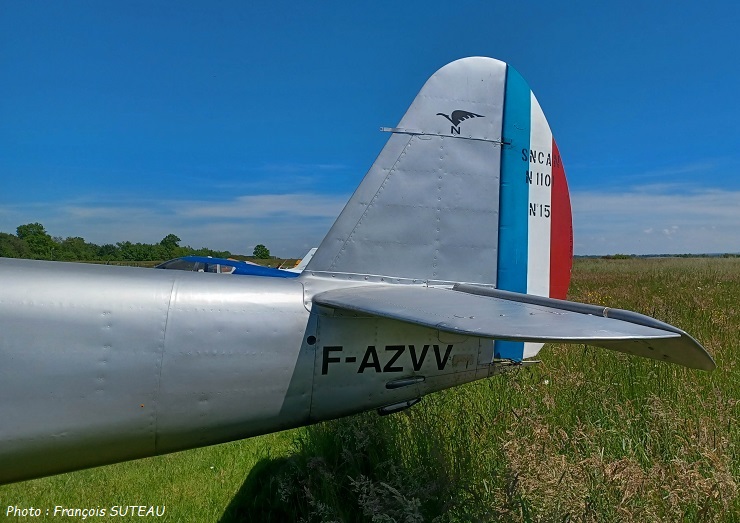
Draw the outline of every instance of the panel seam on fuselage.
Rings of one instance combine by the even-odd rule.
[[[161,349],[154,401],[154,453],[157,454],[158,452],[159,426],[158,428],[159,408],[159,404],[161,389],[162,375],[164,358],[166,347],[167,330],[169,319],[169,315],[174,297],[177,280],[173,278],[166,310],[165,315]]]

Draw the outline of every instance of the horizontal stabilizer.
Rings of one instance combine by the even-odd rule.
[[[704,370],[715,369],[714,361],[699,343],[679,329],[643,315],[614,309],[605,309],[618,315],[618,319],[604,312],[605,308],[578,303],[507,292],[485,287],[458,285],[454,290],[419,286],[398,285],[357,287],[326,291],[313,297],[314,303],[327,307],[352,311],[416,324],[448,332],[493,339],[547,343],[553,342],[582,343]]]

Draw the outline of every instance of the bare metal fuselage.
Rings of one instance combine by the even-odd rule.
[[[308,422],[313,361],[300,374],[300,353],[309,314],[303,303],[303,286],[295,280],[248,277],[225,277],[217,275],[61,263],[2,260],[3,266],[13,265],[14,271],[0,271],[0,336],[5,337],[0,372],[0,458],[1,482],[211,444],[303,424]]]
[[[244,438],[385,406],[401,406],[428,393],[489,376],[501,369],[492,363],[494,341],[448,333],[375,316],[339,311],[311,304],[314,294],[340,287],[382,284],[366,277],[354,282],[308,274],[296,279],[223,275],[0,258],[0,484],[9,482]]]

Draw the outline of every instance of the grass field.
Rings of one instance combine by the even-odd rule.
[[[95,509],[123,505],[166,506],[166,514],[157,521],[462,521],[711,521],[740,522],[740,259],[682,259],[576,260],[569,299],[635,310],[679,326],[701,341],[714,356],[719,368],[710,374],[585,346],[546,346],[538,366],[432,395],[407,412],[382,418],[372,413],[224,445],[0,487],[0,522],[32,519],[6,516],[7,506],[38,507],[51,512],[34,520],[79,521],[81,517],[53,517],[54,506]],[[140,518],[89,517],[86,521],[131,520]]]

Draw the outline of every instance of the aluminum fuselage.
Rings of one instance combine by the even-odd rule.
[[[313,295],[331,289],[401,282],[381,277],[307,273],[296,279],[211,274],[0,258],[0,484],[78,469],[235,440],[382,407],[399,408],[431,392],[489,376],[500,370],[492,364],[493,342],[371,315],[347,313],[311,304]]]
[[[1,259],[0,282],[0,336],[4,337],[0,366],[0,483],[242,438],[308,423],[314,357],[304,363],[300,355],[310,314],[304,305],[302,284],[295,280],[244,276],[240,277],[122,267]]]

